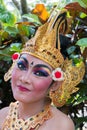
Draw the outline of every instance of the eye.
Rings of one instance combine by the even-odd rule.
[[[41,77],[45,77],[49,76],[48,72],[47,72],[43,70],[34,70],[33,73],[37,76]]]
[[[19,60],[21,61],[18,61],[17,65],[20,70],[27,70],[27,68],[23,61]]]

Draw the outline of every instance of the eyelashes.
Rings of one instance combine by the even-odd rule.
[[[17,65],[20,70],[27,70],[28,68],[27,63],[26,65],[25,61],[23,61],[22,59],[18,61]]]
[[[47,77],[52,73],[49,71],[50,70],[45,67],[35,66],[34,68],[33,66],[32,73],[33,74],[36,76],[41,77]],[[29,64],[24,61],[24,59],[19,59],[18,63],[17,61],[17,66],[19,69],[19,70],[23,71],[27,71],[29,68]]]
[[[48,77],[49,75],[49,73],[43,69],[37,68],[35,70],[34,68],[33,74],[37,75],[35,76],[44,77]]]

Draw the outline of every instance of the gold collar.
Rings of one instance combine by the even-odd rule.
[[[19,103],[17,102],[13,103],[11,103],[11,106],[9,114],[4,125],[4,128],[1,130],[5,130],[3,129],[8,128],[6,130],[10,129],[11,130],[38,130],[39,128],[44,122],[52,117],[52,113],[51,110],[50,105],[46,105],[44,109],[42,111],[35,115],[31,117],[26,120],[20,119],[18,119],[18,107]]]

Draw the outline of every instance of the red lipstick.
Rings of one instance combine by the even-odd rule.
[[[19,90],[25,92],[26,91],[30,91],[30,90],[23,86],[18,86]]]

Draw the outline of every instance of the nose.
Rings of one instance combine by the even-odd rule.
[[[32,81],[30,72],[24,72],[20,77],[20,81],[26,84],[31,84]]]

